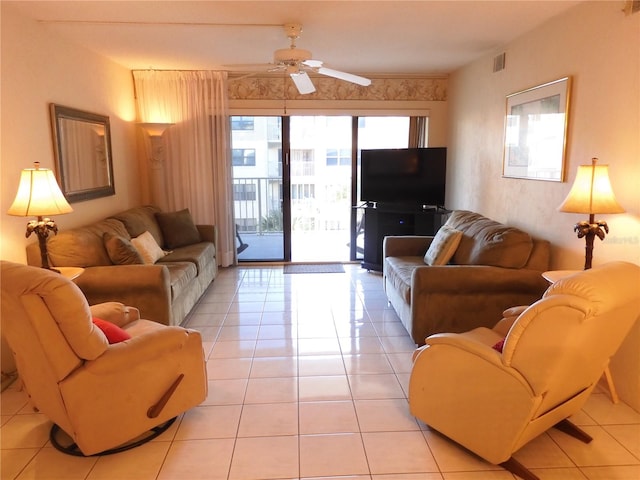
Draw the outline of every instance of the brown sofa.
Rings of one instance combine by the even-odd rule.
[[[424,256],[433,240],[434,236],[395,236],[385,237],[383,245],[383,280],[388,299],[416,344],[423,345],[427,336],[443,332],[464,332],[480,326],[491,327],[500,319],[503,311],[511,306],[531,304],[540,298],[549,285],[540,274],[548,269],[550,246],[548,241],[534,238],[521,230],[501,224],[477,213],[466,211],[453,211],[445,225],[463,233],[449,263],[442,265],[425,265]]]
[[[212,225],[194,225],[188,210],[178,212],[164,213],[154,206],[141,206],[120,213],[108,218],[86,226],[62,231],[57,235],[49,238],[47,243],[49,260],[52,267],[83,267],[84,271],[75,281],[91,305],[109,301],[116,301],[139,308],[142,316],[166,325],[180,325],[217,275],[218,269],[216,257],[217,229]],[[156,244],[164,251],[154,264],[144,264],[143,260],[131,246],[131,240],[149,231]],[[30,244],[27,248],[27,260],[30,265],[40,265],[40,252],[37,244]]]

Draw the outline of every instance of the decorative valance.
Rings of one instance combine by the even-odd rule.
[[[230,101],[237,100],[307,100],[311,101],[326,100],[401,101],[447,101],[447,77],[408,76],[403,78],[387,76],[366,76],[372,80],[371,86],[365,87],[329,77],[312,75],[316,92],[304,95],[300,95],[288,76],[262,75],[249,75],[229,76],[228,89]]]

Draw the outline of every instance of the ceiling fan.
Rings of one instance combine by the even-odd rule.
[[[296,41],[302,32],[302,25],[292,23],[284,25],[285,34],[290,39],[290,48],[279,49],[274,52],[274,63],[264,65],[269,72],[285,72],[290,76],[300,94],[307,94],[315,92],[315,88],[307,72],[314,72],[331,77],[364,86],[370,86],[371,80],[364,77],[324,67],[322,61],[312,59],[312,55],[309,50],[301,49],[296,46]]]

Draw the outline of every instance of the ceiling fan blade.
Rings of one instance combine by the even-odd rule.
[[[300,94],[307,94],[315,92],[315,88],[311,80],[306,72],[300,71],[302,72],[289,73]]]
[[[317,71],[321,74],[336,78],[360,85],[364,86],[368,86],[371,84],[371,80],[360,76],[344,72],[339,71],[324,67],[320,67]]]
[[[302,62],[302,64],[308,67],[313,68],[317,68],[322,67],[323,63],[322,61],[318,60],[309,59]]]

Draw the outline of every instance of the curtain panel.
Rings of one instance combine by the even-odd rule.
[[[427,118],[424,116],[411,116],[410,119],[409,133],[409,137],[408,146],[412,148],[419,148],[426,147],[427,142],[426,135],[426,126]]]
[[[236,263],[235,244],[235,231],[233,215],[232,178],[228,112],[227,72],[201,71],[133,71],[138,118],[141,123],[173,123],[160,138],[146,139],[147,159],[140,171],[151,202],[166,211],[174,211],[188,208],[197,224],[215,224],[218,229],[217,259],[221,266],[228,266]]]

